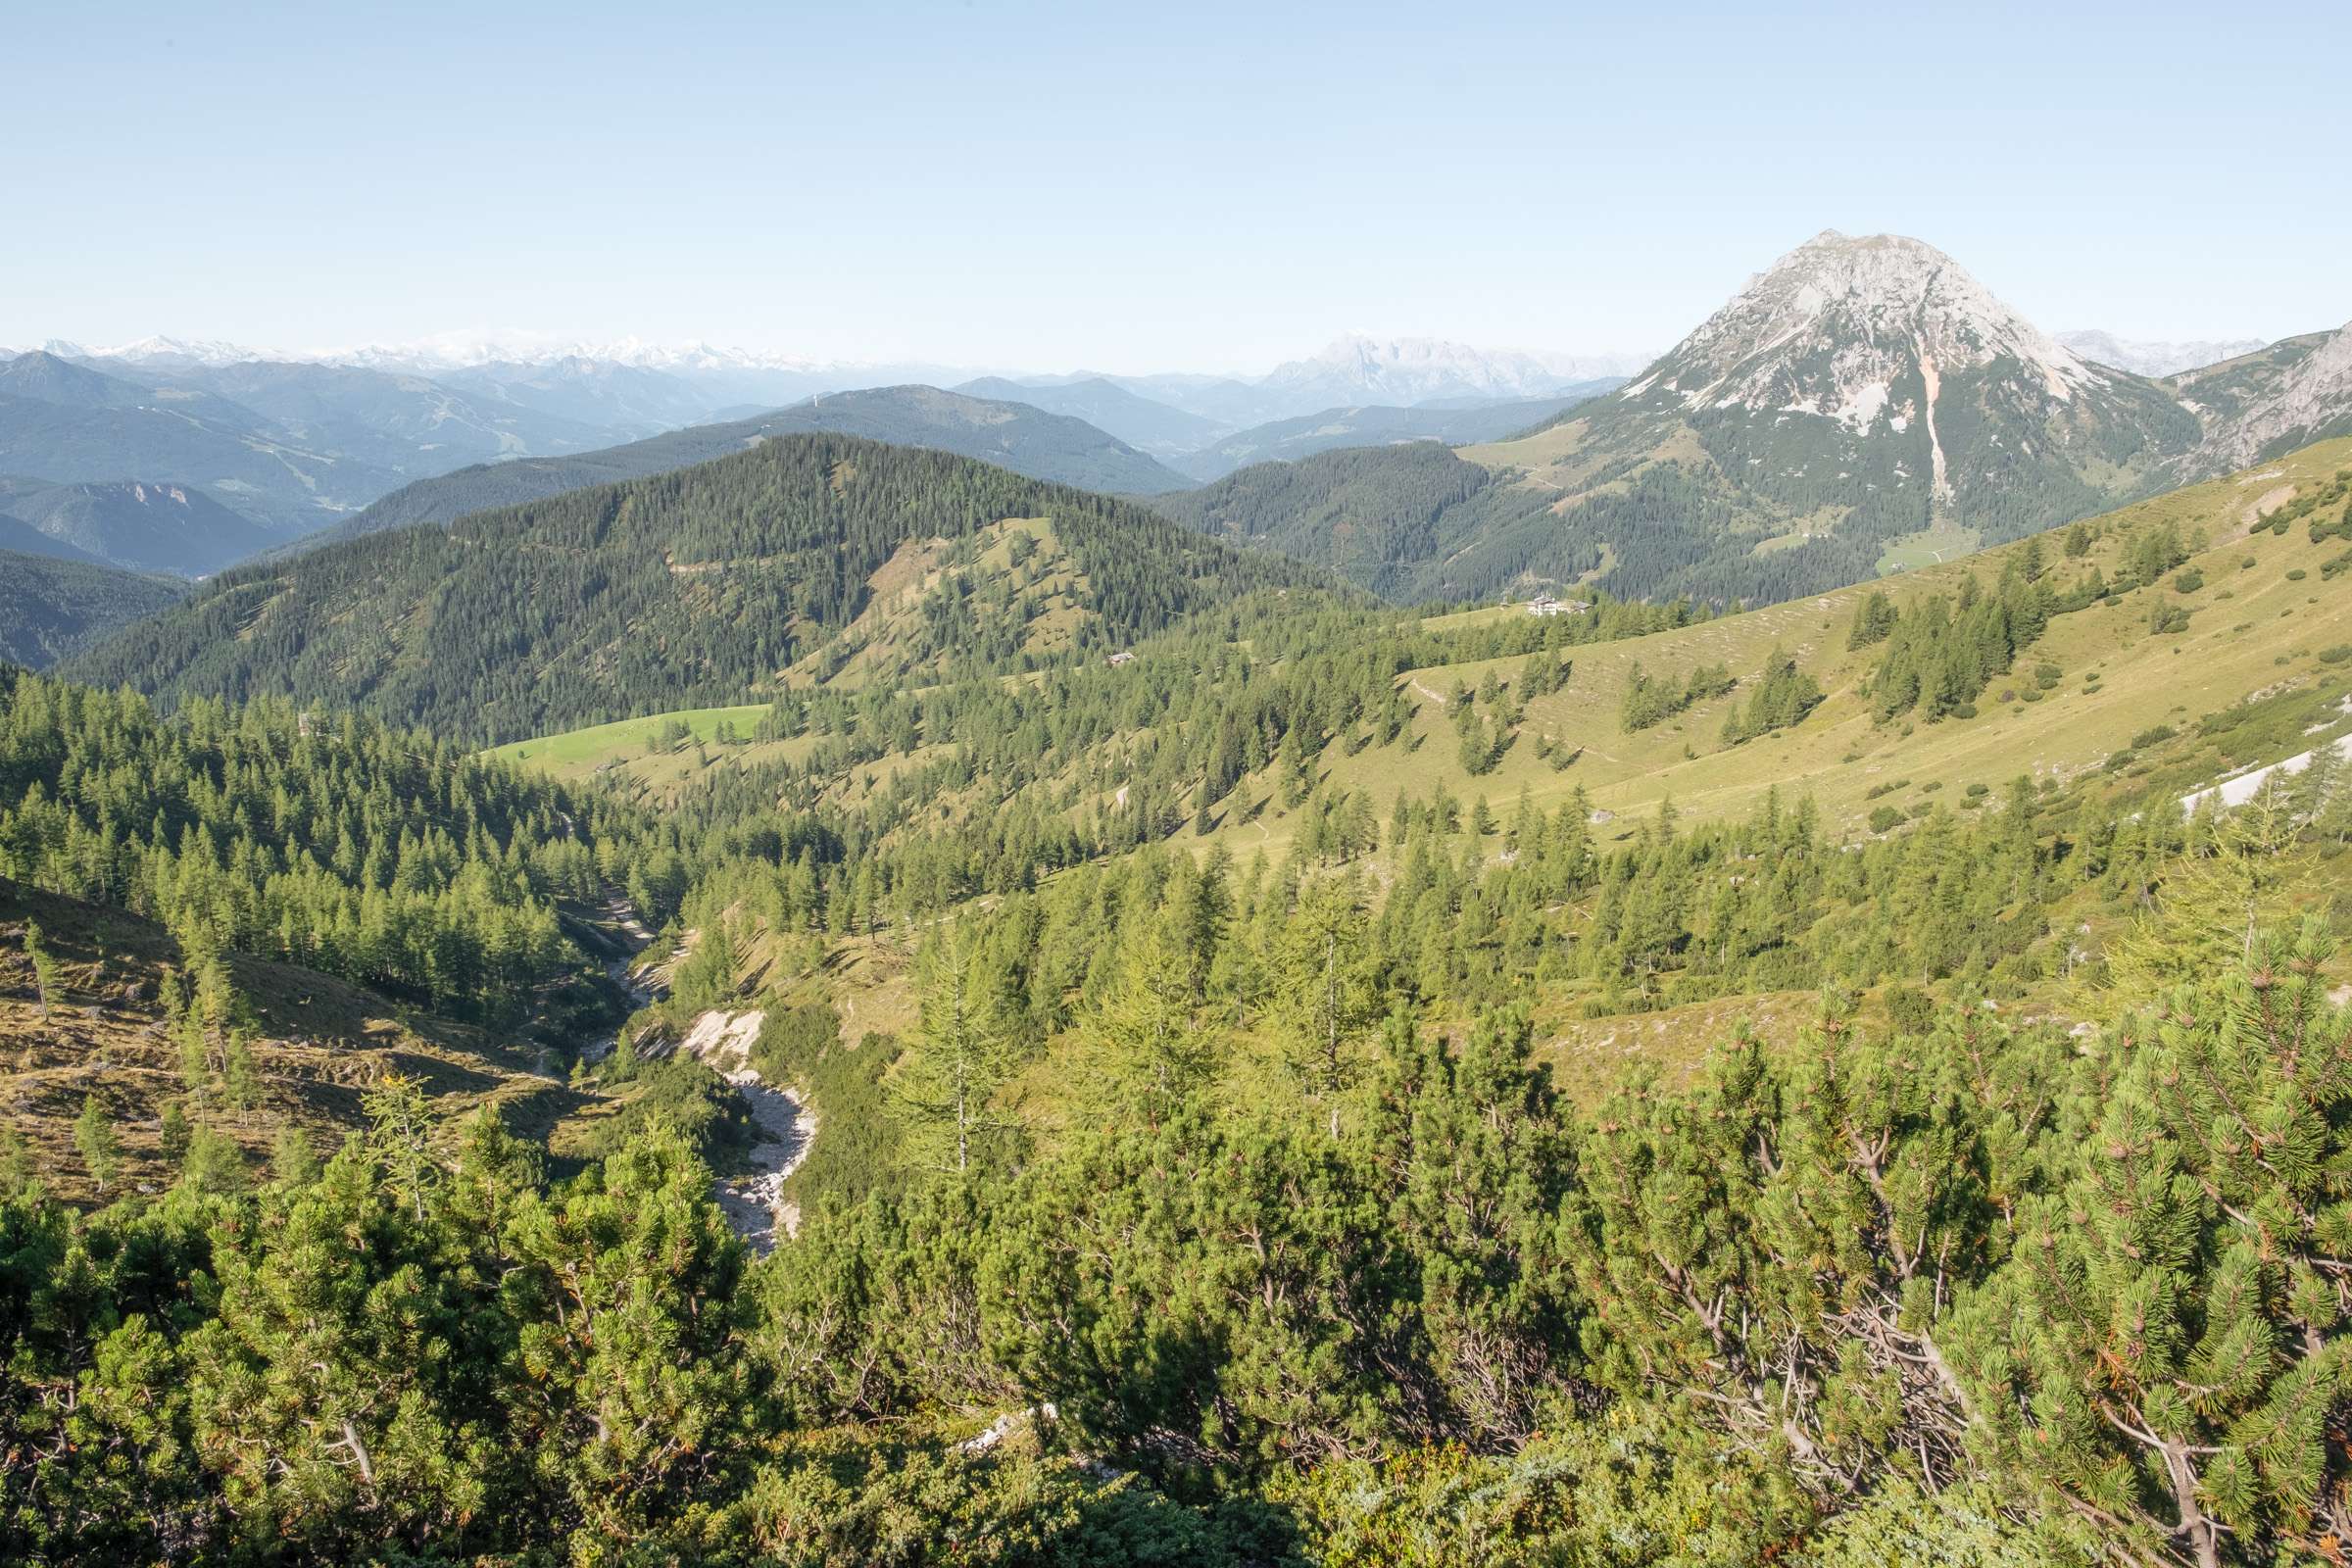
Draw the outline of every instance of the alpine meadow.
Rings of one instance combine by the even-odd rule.
[[[2325,8],[1986,11],[1964,26],[1878,8],[1330,7],[1075,12],[1026,0],[840,8],[295,8],[29,13],[14,27],[24,244],[0,248],[0,1564],[90,1568],[2334,1568],[2352,1561],[2352,216],[2347,101],[2244,78],[2248,57],[2323,83],[2352,25]]]

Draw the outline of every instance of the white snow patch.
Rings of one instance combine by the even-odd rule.
[[[2180,803],[2184,814],[2193,815],[2210,797],[2224,808],[2234,808],[2250,803],[2274,775],[2281,778],[2306,770],[2322,750],[2332,752],[2338,759],[2352,759],[2352,735],[2347,735],[2282,760],[2248,772],[2183,798]]]

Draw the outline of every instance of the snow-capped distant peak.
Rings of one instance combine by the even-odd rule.
[[[90,351],[98,357],[137,364],[225,366],[283,356],[222,340],[191,340],[163,335],[152,335],[118,345]]]
[[[509,330],[449,331],[400,343],[381,343],[319,351],[305,357],[367,368],[429,371],[471,368],[496,364],[542,366],[572,362],[589,362],[637,368],[678,371],[758,370],[807,371],[824,368],[811,361],[788,355],[715,346],[700,340],[666,344],[631,336],[602,341],[566,337],[559,334]]]
[[[1476,396],[1503,399],[1543,397],[1572,382],[1624,372],[1643,363],[1637,357],[1542,355],[1520,350],[1487,350],[1439,339],[1419,337],[1380,338],[1353,331],[1338,338],[1311,357],[1283,364],[1257,381],[1270,388],[1311,387],[1332,394],[1335,401],[1408,404],[1438,397]]]
[[[2059,332],[2057,340],[2085,360],[2149,376],[2168,376],[2202,368],[2255,352],[2267,345],[2263,339],[2180,341],[2127,340],[2098,329]]]

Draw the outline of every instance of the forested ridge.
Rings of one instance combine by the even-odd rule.
[[[172,605],[183,591],[181,584],[91,563],[0,549],[0,658],[30,667],[42,667],[90,648],[122,626]]]
[[[127,681],[162,698],[280,696],[355,709],[456,740],[498,741],[654,710],[746,699],[854,617],[871,594],[867,579],[909,540],[961,538],[1005,518],[1046,517],[1087,580],[1088,645],[1105,651],[1251,588],[1321,585],[1319,573],[1275,558],[1241,555],[1122,502],[1026,479],[960,457],[824,434],[775,437],[747,452],[683,470],[570,492],[437,527],[409,527],[221,574],[186,605],[135,626],[72,666],[74,677],[105,686]]]
[[[566,491],[678,469],[726,456],[776,436],[825,430],[897,445],[932,447],[987,461],[1019,474],[1103,492],[1143,492],[1183,484],[1183,477],[1080,419],[1054,416],[1017,402],[962,396],[922,385],[845,392],[743,419],[693,424],[637,441],[569,455],[479,464],[410,483],[378,500],[356,515],[299,543],[302,550],[422,522],[446,523],[469,513],[512,507]]]

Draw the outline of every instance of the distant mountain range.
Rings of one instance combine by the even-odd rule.
[[[1322,408],[1350,403],[1410,406],[1451,400],[1522,401],[1557,395],[1599,379],[1629,376],[1642,368],[1646,356],[1542,356],[1514,351],[1488,351],[1427,338],[1381,340],[1352,333],[1340,338],[1312,358],[1279,365],[1260,384]]]
[[[1229,537],[1266,543],[1405,597],[1461,597],[1593,581],[1622,594],[1769,599],[1855,581],[1916,553],[1999,541],[2272,455],[2352,424],[2352,337],[2325,332],[2275,343],[2129,341],[2098,331],[2052,338],[1998,300],[1948,256],[1912,238],[1824,233],[1777,262],[1663,357],[1650,360],[1480,349],[1435,339],[1348,336],[1259,375],[969,375],[935,365],[855,366],[694,343],[576,342],[492,332],[275,358],[221,342],[154,338],[95,351],[60,342],[0,362],[0,475],[22,476],[11,514],[42,535],[118,564],[196,575],[302,536],[325,541],[687,466],[784,433],[824,430],[970,456],[1030,477],[1139,497]],[[1251,474],[1268,462],[1311,465],[1299,475]]]
[[[1335,449],[1424,442],[1454,444],[1492,441],[1547,423],[1568,410],[1624,384],[1621,378],[1613,377],[1572,386],[1556,396],[1520,401],[1419,405],[1415,407],[1364,406],[1328,408],[1299,417],[1274,421],[1238,432],[1202,450],[1174,457],[1171,465],[1196,480],[1210,481],[1251,464],[1296,461]]]
[[[566,491],[685,468],[792,433],[830,431],[980,459],[1024,476],[1110,493],[1145,494],[1187,487],[1192,481],[1082,420],[1020,404],[993,402],[921,385],[836,393],[744,420],[691,426],[643,440],[578,456],[483,465],[413,483],[386,496],[358,515],[300,542],[305,549],[417,523],[446,523],[470,513],[514,506]]]
[[[1351,334],[1334,341],[1314,356],[1286,363],[1257,377],[1186,374],[1021,376],[1004,383],[1042,394],[1097,382],[1180,411],[1222,427],[1212,436],[1176,451],[1199,451],[1242,430],[1352,407],[1471,407],[1568,395],[1598,380],[1628,375],[1647,362],[1643,355],[1547,356],[1509,350],[1483,350],[1439,340],[1412,338],[1382,340]]]
[[[2166,377],[2256,352],[2267,345],[2259,339],[2180,342],[2122,340],[2104,331],[2081,330],[2058,333],[2056,341],[2086,361],[2153,377]]]
[[[0,473],[66,483],[99,480],[133,480],[162,485],[195,486],[270,533],[285,536],[306,530],[361,506],[400,481],[397,473],[353,457],[308,448],[258,414],[204,392],[178,387],[138,385],[41,352],[0,363]]]
[[[32,352],[105,368],[141,384],[173,375],[194,379],[255,363],[334,367],[431,381],[466,394],[598,428],[637,435],[711,420],[730,410],[776,407],[823,393],[906,384],[935,385],[1000,401],[1026,387],[1032,406],[1083,418],[1155,456],[1195,451],[1245,427],[1340,407],[1511,402],[1554,396],[1582,383],[1633,374],[1650,356],[1547,354],[1472,347],[1437,339],[1343,335],[1313,355],[1280,364],[1264,374],[983,374],[931,362],[827,362],[694,342],[576,341],[511,333],[451,333],[408,343],[303,352],[252,349],[227,342],[152,337],[102,349],[55,340]]]
[[[434,494],[544,494],[551,478],[608,471],[603,460],[575,469],[563,462],[701,426],[710,431],[656,451],[667,467],[730,450],[745,434],[731,427],[788,407],[809,410],[771,429],[825,428],[956,451],[1043,478],[1125,493],[1164,493],[1194,481],[1173,461],[1240,440],[1239,447],[1183,466],[1194,473],[1221,474],[1249,456],[1330,445],[1293,430],[1248,434],[1265,420],[1333,425],[1330,409],[1431,408],[1365,420],[1363,440],[1474,439],[1538,416],[1526,410],[1480,420],[1476,409],[1589,389],[1562,377],[1586,363],[1419,340],[1381,343],[1353,337],[1256,378],[1203,376],[967,378],[937,366],[835,366],[701,344],[569,343],[488,333],[299,356],[260,352],[222,341],[157,337],[97,349],[60,340],[0,359],[0,474],[122,495],[177,495],[191,515],[143,531],[137,510],[40,524],[122,565],[201,575],[263,549],[347,522],[410,483],[504,463],[538,465],[501,487],[474,475]],[[445,515],[445,501],[400,500],[388,512],[405,518]],[[634,473],[646,453],[621,461]]]
[[[16,484],[4,510],[121,566],[199,575],[352,514],[408,480],[494,458],[591,450],[613,442],[621,433],[412,376],[322,365],[246,361],[215,363],[218,353],[179,345],[150,349],[142,362],[106,358],[72,359],[41,349],[0,361],[0,474]],[[24,514],[36,488],[54,492],[35,516]]]
[[[1448,452],[1432,446],[1322,453],[1288,472],[1250,467],[1160,506],[1200,527],[1318,562],[1391,597],[1466,598],[1592,582],[1624,596],[1767,600],[1838,587],[1909,559],[2009,539],[2352,428],[2352,331],[2298,338],[2162,380],[2085,358],[2011,311],[1947,255],[1912,238],[1826,233],[1787,255],[1617,393],[1581,404],[1536,433]]]
[[[1230,425],[1139,394],[1105,377],[1094,377],[1053,385],[1026,384],[1002,377],[981,377],[951,389],[963,395],[995,401],[1019,403],[1054,414],[1080,418],[1143,452],[1164,459],[1197,451],[1230,433]]]

